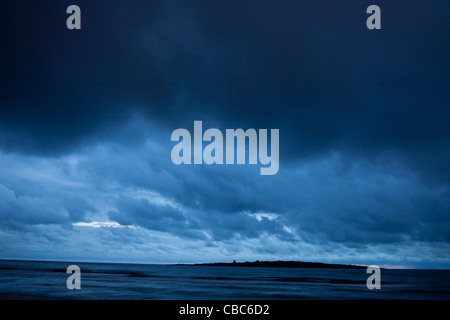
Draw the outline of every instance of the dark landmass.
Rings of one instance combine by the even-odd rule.
[[[368,266],[356,265],[334,264],[315,262],[288,261],[257,261],[251,262],[236,262],[226,263],[222,262],[212,263],[186,264],[178,264],[181,265],[204,266],[218,266],[241,267],[271,267],[294,268],[324,268],[347,269],[366,269]]]

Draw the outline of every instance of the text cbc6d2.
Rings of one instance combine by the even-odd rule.
[[[223,308],[223,313],[229,315],[227,314],[238,315],[236,314],[245,315],[253,315],[251,314],[259,315],[263,314],[268,316],[269,312],[269,305],[261,305],[257,304],[253,305],[252,304],[248,305],[239,305],[233,304],[231,305],[225,305]]]

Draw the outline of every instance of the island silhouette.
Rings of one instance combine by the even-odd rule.
[[[252,262],[247,261],[243,262],[238,262],[237,263],[235,259],[233,262],[226,262],[204,263],[180,264],[177,265],[192,266],[217,266],[240,267],[264,267],[299,268],[325,268],[348,269],[364,269],[368,267],[363,265],[339,264],[317,262],[290,261],[284,261],[280,260],[274,261],[261,261],[257,260]]]

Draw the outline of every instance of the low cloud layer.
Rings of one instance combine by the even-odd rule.
[[[390,155],[369,161],[354,161],[336,153],[283,166],[276,176],[261,178],[256,165],[205,165],[175,166],[170,159],[170,143],[162,143],[164,136],[168,142],[171,132],[157,129],[154,124],[135,118],[117,133],[117,141],[128,141],[130,135],[142,143],[92,142],[70,154],[52,158],[2,153],[0,196],[1,231],[0,238],[4,245],[0,253],[4,257],[44,256],[49,249],[53,258],[103,260],[113,259],[152,262],[205,261],[228,260],[241,256],[247,259],[283,259],[333,261],[366,264],[427,265],[425,261],[439,258],[438,266],[446,265],[449,239],[450,190],[447,186],[422,184],[414,172],[405,170],[400,160]],[[83,257],[87,247],[91,253]]]

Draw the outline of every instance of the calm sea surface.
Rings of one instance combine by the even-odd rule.
[[[190,299],[196,300],[205,299],[219,300],[224,299],[383,299],[450,299],[450,270],[381,270],[381,290],[368,290],[366,284],[368,276],[365,269],[336,269],[237,267],[164,265],[124,264],[94,263],[42,262],[0,260],[0,298],[76,299],[163,299],[167,300]],[[81,290],[69,290],[66,285],[66,280],[71,275],[66,273],[67,267],[73,263],[81,268]]]

